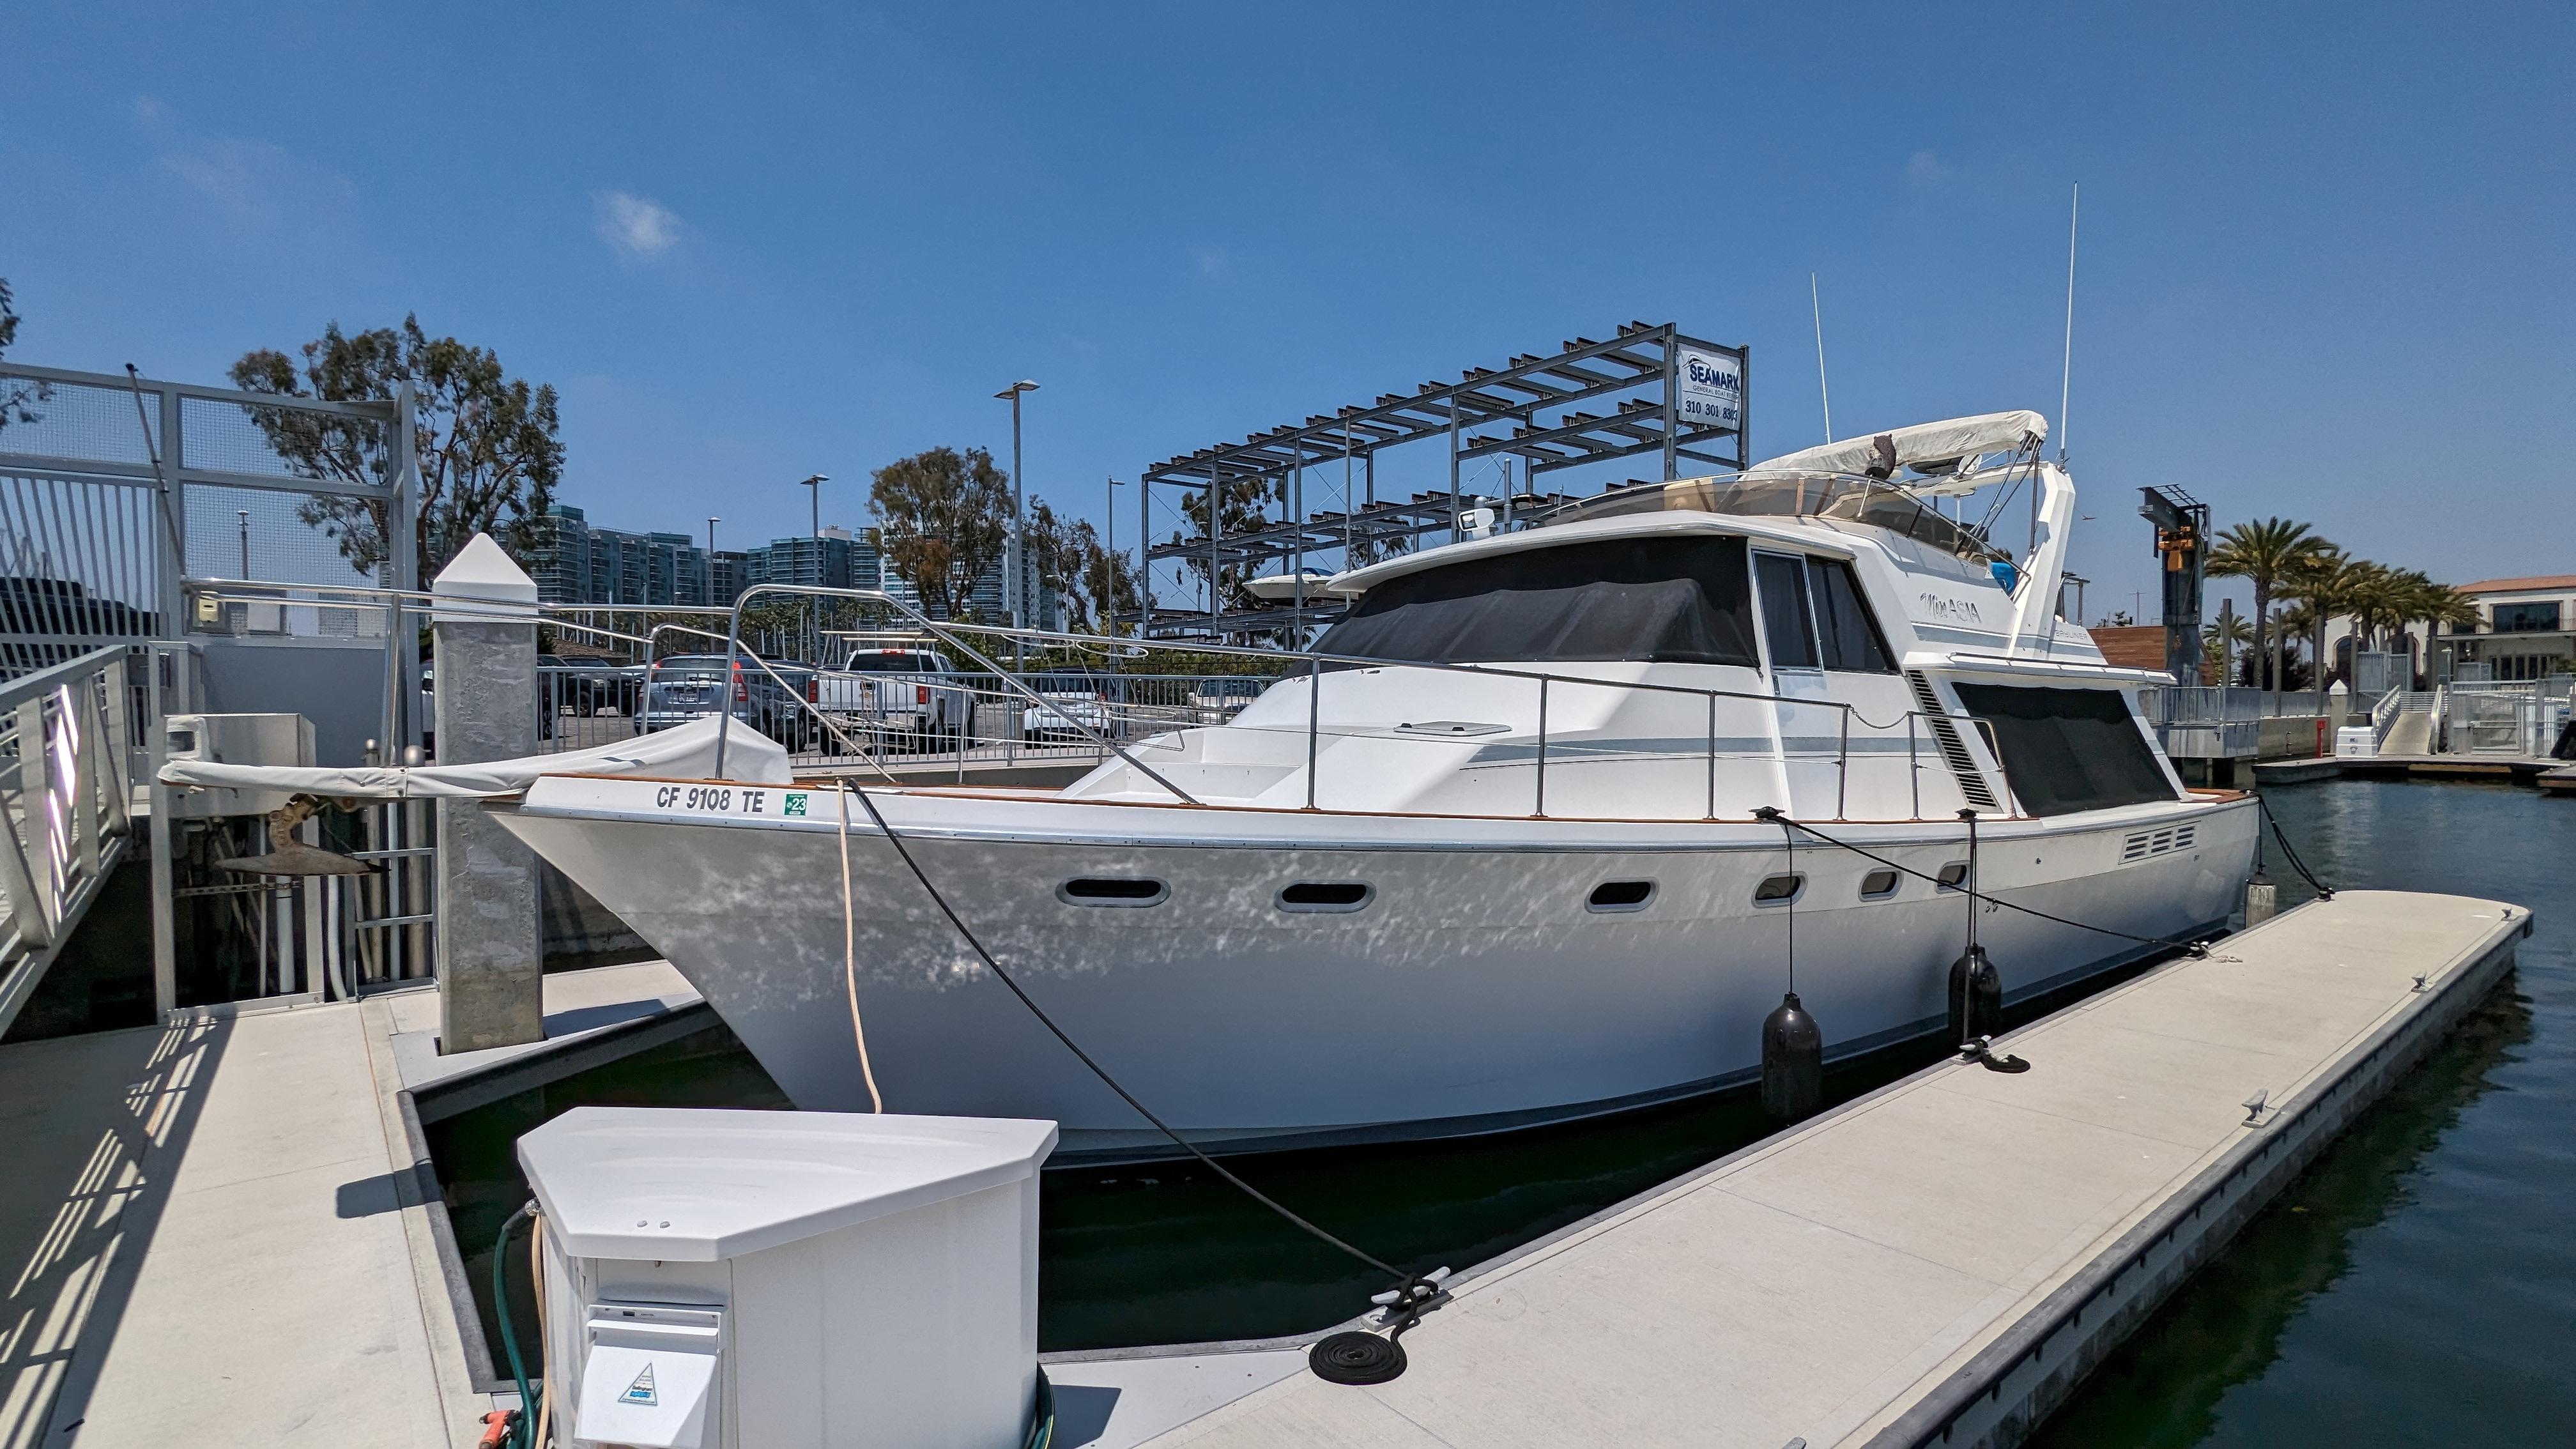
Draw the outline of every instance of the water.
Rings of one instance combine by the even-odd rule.
[[[2320,875],[2333,884],[2457,892],[2526,903],[2538,913],[2512,983],[2361,1123],[2081,1389],[2032,1443],[2043,1446],[2338,1446],[2389,1443],[2565,1443],[2576,1411],[2576,1221],[2576,1143],[2569,1131],[2576,1086],[2576,807],[2512,786],[2342,781],[2270,792],[2277,813]]]
[[[2042,1431],[2049,1446],[2546,1440],[2576,1405],[2556,1368],[2576,1351],[2576,1243],[2564,1204],[2576,1201],[2576,1150],[2563,1129],[2576,1083],[2576,929],[2565,887],[2576,852],[2576,805],[2508,787],[2343,781],[2272,791],[2273,806],[2318,873],[2336,884],[2459,891],[2523,902],[2540,912],[2517,979],[2249,1228],[2226,1257],[2199,1276]],[[1051,1350],[1263,1336],[1309,1330],[1351,1316],[1382,1283],[1191,1167],[1049,1172],[1043,1186],[1041,1343]],[[1565,1225],[1759,1138],[1767,1124],[1744,1093],[1609,1120],[1464,1142],[1267,1156],[1235,1164],[1255,1184],[1334,1231],[1402,1264],[1466,1266]],[[472,1284],[485,1293],[492,1231],[526,1195],[510,1154],[516,1135],[576,1103],[783,1106],[783,1096],[720,1029],[433,1126],[429,1135]],[[1852,1097],[1929,1060],[1919,1048],[1835,1073],[1828,1098]],[[2309,893],[2274,860],[2285,908]],[[514,1254],[513,1288],[526,1321],[524,1254]]]

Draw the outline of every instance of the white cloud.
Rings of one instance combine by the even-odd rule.
[[[1923,149],[1912,154],[1905,169],[1906,181],[1915,190],[1929,190],[1952,175],[1950,169],[1940,161],[1935,152]]]
[[[1192,248],[1192,256],[1198,274],[1203,277],[1221,277],[1229,274],[1231,270],[1231,258],[1224,248],[1201,245]]]
[[[356,187],[348,178],[271,142],[237,137],[194,134],[183,128],[157,98],[139,95],[133,105],[135,126],[155,152],[156,164],[188,188],[220,205],[238,222],[267,224],[346,209],[355,199]]]
[[[656,202],[619,189],[598,193],[598,234],[613,247],[629,256],[648,257],[663,253],[678,241],[681,224],[676,215]]]

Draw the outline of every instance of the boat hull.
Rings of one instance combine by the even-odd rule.
[[[1885,899],[1860,898],[1872,861],[1802,840],[1792,862],[1776,825],[1499,821],[1160,809],[922,792],[875,791],[923,872],[1065,1034],[1177,1130],[1236,1150],[1485,1132],[1640,1105],[1746,1081],[1758,1071],[1759,1021],[1794,983],[1839,1058],[1940,1029],[1949,963],[1961,953],[1970,905],[1960,894],[1908,877]],[[645,782],[546,780],[502,820],[672,960],[800,1108],[866,1110],[851,997],[887,1111],[1048,1117],[1063,1124],[1066,1155],[1146,1156],[1168,1147],[984,968],[862,809],[842,836],[833,792],[768,789],[756,809],[654,805],[678,788]],[[2251,801],[2198,800],[2101,812],[2099,820],[1991,822],[1981,827],[1980,886],[2007,901],[2140,936],[2175,936],[2223,925],[2252,862]],[[1987,906],[1977,928],[2015,999],[2137,958],[2149,947]],[[1930,822],[1830,828],[1927,876],[1967,856],[1961,826]],[[1152,906],[1078,904],[1059,888],[1084,877],[1159,881],[1167,893]],[[1278,892],[1299,881],[1366,884],[1367,904],[1350,912],[1283,910]],[[1631,912],[1588,909],[1596,885],[1651,880],[1652,897]],[[1793,871],[1806,879],[1792,903],[1754,905],[1760,882]],[[2143,834],[2188,824],[2188,844],[2123,860]]]

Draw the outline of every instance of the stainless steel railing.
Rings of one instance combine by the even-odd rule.
[[[1921,817],[1922,739],[1916,723],[1931,716],[1909,709],[1884,722],[1872,720],[1849,702],[1667,684],[1609,680],[1484,664],[1425,664],[1303,651],[1295,652],[1194,643],[1177,652],[1257,661],[1281,679],[1302,668],[1310,689],[1305,730],[1306,808],[1315,808],[1324,738],[1359,736],[1363,731],[1327,729],[1320,721],[1321,676],[1326,666],[1421,669],[1486,680],[1511,678],[1535,684],[1537,700],[1531,817],[1545,818],[1553,692],[1563,687],[1702,699],[1708,708],[1705,759],[1707,818],[1716,819],[1719,701],[1751,702],[1770,712],[1782,741],[1769,760],[1784,773],[1793,764],[1817,762],[1814,754],[1789,751],[1783,712],[1826,709],[1835,715],[1835,819],[1848,819],[1853,724],[1883,738],[1901,728],[1907,745],[1910,817]],[[1071,711],[1053,707],[1021,676],[1005,670],[966,637],[1050,648],[1082,649],[1108,656],[1169,646],[1056,632],[951,623],[932,619],[882,591],[761,584],[738,600],[732,639],[739,639],[739,613],[759,594],[802,594],[875,604],[907,618],[919,633],[975,660],[995,686],[991,696],[1018,705],[1023,721],[1034,711],[1062,720],[1103,758],[1114,755],[1184,803],[1201,803],[1126,748],[1139,740],[1113,719],[1086,721]],[[1974,762],[1981,770],[1992,769],[2010,799],[2009,779],[1990,723],[1960,711],[1945,714],[1974,728],[1988,758]],[[944,687],[977,689],[963,683]]]

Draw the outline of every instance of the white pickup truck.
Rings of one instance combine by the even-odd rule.
[[[822,671],[816,687],[816,707],[859,739],[875,738],[888,748],[904,745],[927,752],[936,741],[959,741],[972,721],[973,695],[946,657],[933,650],[916,648],[863,648],[852,650],[843,669]]]

